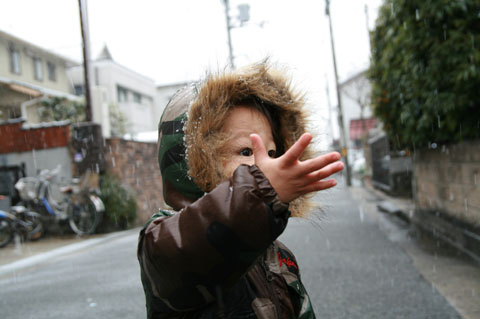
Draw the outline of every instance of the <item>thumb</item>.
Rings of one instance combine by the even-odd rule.
[[[268,158],[268,154],[267,153],[263,142],[260,136],[256,134],[251,134],[250,137],[252,144],[252,149],[256,164],[262,161],[266,158]]]

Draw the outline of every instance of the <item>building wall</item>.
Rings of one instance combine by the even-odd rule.
[[[371,93],[371,85],[364,74],[361,74],[353,78],[342,83],[340,87],[340,92],[342,101],[343,115],[343,119],[348,147],[351,148],[353,143],[349,138],[350,134],[349,129],[351,119],[361,119],[361,107],[357,99],[363,101],[367,101]],[[364,106],[363,118],[370,118],[372,115],[369,105]]]
[[[31,97],[25,95],[9,89],[5,87],[0,85],[0,120],[6,120],[10,118],[16,118],[21,116],[21,107],[20,107],[22,103],[28,101]]]
[[[163,200],[161,176],[157,160],[157,147],[155,143],[147,143],[131,141],[115,138],[106,139],[106,150],[105,155],[107,166],[107,171],[116,175],[120,178],[125,185],[134,190],[137,197],[137,205],[138,211],[137,224],[142,225],[150,218],[153,213],[157,212],[159,208],[166,207]]]
[[[354,141],[350,140],[350,121],[362,118],[360,101],[364,106],[363,115],[363,119],[372,118],[372,113],[370,109],[369,103],[371,91],[371,86],[366,76],[365,71],[354,76],[340,84],[340,91],[343,113],[343,123],[348,152],[349,165],[352,165],[359,159],[365,158],[364,151],[363,149],[358,149],[355,145]],[[338,110],[335,110],[335,115],[338,116]],[[336,126],[338,122],[335,120]]]
[[[156,93],[156,99],[157,105],[155,108],[155,118],[157,125],[166,106],[175,93],[180,89],[189,84],[187,83],[176,83],[178,84],[165,85],[161,86],[157,86]]]
[[[33,150],[26,152],[16,152],[5,154],[0,154],[0,166],[7,166],[25,164],[25,170],[26,176],[34,176],[38,175],[39,171],[43,169],[49,169],[49,170],[57,168],[57,166],[61,166],[60,176],[60,181],[66,184],[70,182],[72,178],[72,161],[69,149],[68,147],[59,147],[40,150]]]
[[[141,132],[156,130],[157,123],[155,109],[156,105],[156,93],[155,84],[153,80],[126,68],[118,64],[112,60],[107,59],[94,61],[92,80],[93,91],[100,92],[92,98],[94,105],[94,109],[102,108],[100,102],[109,107],[116,104],[127,118],[129,122],[127,126],[127,132],[133,134]],[[82,71],[80,67],[74,67],[68,71],[70,79],[74,85],[83,85]],[[119,86],[127,90],[127,101],[119,101],[117,91]],[[133,96],[133,92],[139,93],[142,97],[142,103],[135,102]],[[106,120],[96,120],[96,122],[101,123]],[[104,131],[104,136],[108,136]]]
[[[414,194],[417,210],[425,211],[443,215],[465,224],[480,227],[480,141],[472,141],[449,146],[442,146],[435,149],[417,150],[414,155]]]
[[[0,32],[0,77],[8,78],[51,89],[67,93],[71,90],[66,74],[66,64],[70,62],[54,54],[34,45],[24,41],[2,32]],[[18,50],[20,57],[20,74],[12,73],[10,69],[10,57],[9,50],[11,44]],[[43,80],[36,80],[34,76],[34,67],[33,58],[40,58],[43,70]],[[53,63],[56,67],[56,79],[54,82],[48,78],[47,61]]]
[[[54,123],[48,126],[31,127],[24,128],[22,122],[17,121],[12,123],[4,123],[0,124],[0,137],[3,141],[0,145],[0,166],[7,166],[25,164],[25,172],[27,176],[36,176],[41,169],[53,169],[60,165],[61,169],[60,176],[63,181],[68,183],[72,177],[72,160],[68,146],[70,137],[69,130],[69,125],[66,123]]]
[[[127,69],[111,61],[102,61],[96,66],[98,69],[98,79],[100,84],[107,86],[108,93],[112,102],[118,105],[120,110],[126,115],[129,121],[129,127],[127,127],[127,131],[134,134],[141,132],[155,130],[156,126],[154,119],[155,91],[155,85],[154,81]],[[118,86],[127,89],[127,101],[119,102],[117,91]],[[133,100],[133,92],[139,93],[142,97],[142,103],[138,103]]]

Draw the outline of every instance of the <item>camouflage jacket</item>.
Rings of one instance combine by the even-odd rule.
[[[221,183],[213,190],[179,212],[161,211],[153,216],[139,234],[138,257],[141,268],[141,277],[146,297],[147,318],[315,318],[309,298],[301,281],[298,265],[293,254],[276,239],[285,229],[290,213],[287,206],[279,201],[275,192],[261,171],[255,166],[241,165],[231,179]]]

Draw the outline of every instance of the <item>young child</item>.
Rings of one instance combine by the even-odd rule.
[[[283,74],[272,70],[265,62],[241,70],[212,75],[202,82],[182,89],[171,99],[162,116],[159,127],[159,163],[162,175],[164,200],[174,211],[162,210],[153,216],[139,235],[138,256],[146,299],[147,318],[315,318],[309,298],[300,279],[299,267],[292,252],[276,239],[285,229],[289,217],[306,217],[309,205],[305,195],[335,186],[335,180],[326,178],[343,169],[339,153],[332,153],[311,159],[308,145],[313,137],[305,131],[306,118],[302,96],[294,92]]]

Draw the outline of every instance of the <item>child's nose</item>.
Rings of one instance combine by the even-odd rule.
[[[255,164],[255,160],[253,155],[249,156],[249,157],[245,159],[245,164],[249,165],[250,166],[254,164]]]

